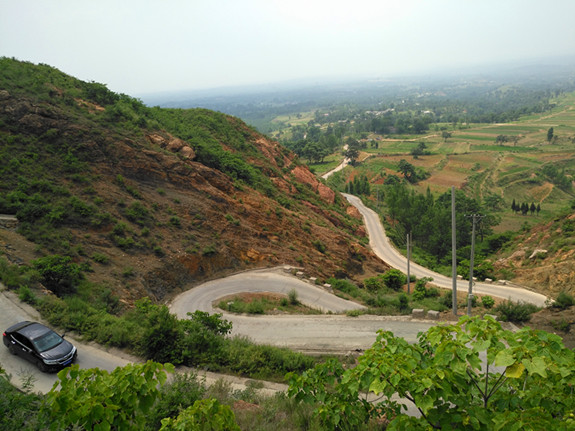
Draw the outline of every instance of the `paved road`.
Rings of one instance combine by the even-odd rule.
[[[377,330],[381,329],[390,330],[410,341],[415,341],[417,333],[432,326],[431,322],[414,321],[409,318],[401,317],[388,318],[373,316],[348,317],[344,314],[251,316],[231,314],[223,312],[225,318],[233,323],[233,335],[247,336],[255,342],[306,351],[323,351],[346,352],[370,347],[375,340]],[[286,294],[294,288],[298,294],[298,299],[304,304],[326,312],[339,313],[364,307],[356,303],[339,298],[324,289],[285,273],[281,268],[245,272],[222,279],[211,281],[194,288],[176,297],[170,306],[170,310],[181,318],[185,318],[188,312],[199,310],[210,312],[222,312],[222,310],[214,309],[212,303],[227,295],[243,292],[274,292]]]
[[[48,392],[57,380],[56,373],[40,373],[36,366],[18,356],[12,356],[2,343],[0,347],[0,365],[12,376],[11,380],[12,384],[22,387],[22,379],[33,375],[34,383],[34,391]],[[79,354],[77,361],[81,368],[98,368],[113,371],[116,367],[125,365],[130,362],[136,360],[120,352],[107,352],[100,346],[80,342],[67,335],[67,339],[77,346]],[[0,327],[2,331],[17,322],[25,320],[32,320],[43,322],[38,312],[26,304],[21,303],[13,292],[3,290],[0,294]],[[0,285],[0,289],[4,289],[4,286]]]
[[[247,336],[257,342],[307,351],[350,351],[369,348],[375,340],[377,329],[389,330],[409,341],[415,341],[418,332],[426,330],[435,323],[427,321],[418,321],[403,317],[384,317],[370,316],[348,317],[343,314],[296,316],[242,316],[225,314],[225,318],[233,321],[233,334]],[[223,296],[238,292],[256,292],[267,291],[287,294],[290,290],[295,289],[300,300],[307,305],[318,308],[325,312],[342,313],[346,310],[361,309],[361,305],[336,297],[324,289],[284,273],[281,268],[276,270],[252,271],[206,283],[177,296],[171,305],[171,310],[184,319],[187,312],[198,310],[213,312],[212,302]],[[392,266],[402,270],[406,269],[406,259],[390,245],[376,213],[365,207],[356,196],[345,195],[350,202],[357,207],[363,216],[370,238],[371,247],[378,256]],[[34,379],[34,390],[45,392],[49,390],[56,380],[56,375],[39,373],[36,367],[17,357],[10,355],[7,349],[0,345],[0,363],[13,377],[13,383],[19,385],[22,378],[32,375]],[[111,370],[135,360],[120,352],[106,352],[102,347],[83,343],[69,337],[79,348],[78,362],[82,368],[97,368]],[[21,304],[12,292],[0,292],[0,328],[5,328],[20,320],[41,320],[37,312],[25,304]],[[520,288],[479,283],[475,287],[475,292],[543,305],[546,298],[542,295]],[[434,283],[442,287],[451,288],[451,279],[432,272],[418,265],[411,264],[411,272],[419,277],[434,277]],[[458,289],[466,292],[468,288],[467,282],[459,281]]]
[[[344,194],[348,201],[357,208],[363,216],[365,225],[369,235],[370,245],[375,254],[391,266],[405,272],[407,271],[407,259],[396,250],[390,242],[381,223],[378,215],[372,210],[364,205],[360,199],[356,196]],[[538,306],[544,306],[547,297],[541,294],[528,290],[524,288],[477,282],[473,287],[474,293],[494,296],[515,301],[520,301],[532,303]],[[414,274],[418,277],[433,277],[433,283],[440,287],[450,289],[452,288],[452,278],[441,275],[412,262],[410,264],[410,274]],[[457,280],[457,290],[467,292],[469,287],[469,282],[464,280]]]

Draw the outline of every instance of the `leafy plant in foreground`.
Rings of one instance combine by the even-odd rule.
[[[388,430],[468,429],[481,430],[569,430],[575,426],[572,413],[575,406],[572,387],[575,382],[575,355],[572,350],[565,348],[559,336],[542,331],[524,328],[516,332],[504,330],[498,322],[488,316],[484,319],[463,316],[457,324],[431,327],[426,333],[419,334],[417,343],[411,344],[387,331],[380,331],[375,344],[359,358],[357,367],[348,370],[332,360],[300,375],[290,374],[289,395],[300,401],[316,405],[316,413],[329,429],[351,430],[372,420],[390,419]],[[420,413],[420,418],[405,414],[407,400],[411,401]],[[379,401],[367,403],[365,393],[375,394]]]
[[[46,398],[44,408],[48,413],[51,420],[50,429],[55,430],[67,429],[71,426],[77,425],[85,429],[141,429],[146,421],[146,415],[151,409],[159,393],[159,387],[165,383],[167,378],[166,372],[173,372],[174,368],[169,364],[163,365],[149,361],[144,364],[132,364],[116,369],[112,372],[99,369],[81,369],[76,364],[64,369],[58,373],[58,380]]]

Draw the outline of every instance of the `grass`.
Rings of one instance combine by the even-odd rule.
[[[222,298],[217,305],[219,309],[238,314],[321,314],[320,311],[304,305],[300,303],[296,296],[291,293],[287,296],[279,294],[264,293],[233,295],[229,297]]]

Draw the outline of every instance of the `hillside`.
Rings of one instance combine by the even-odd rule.
[[[321,280],[333,276],[360,279],[387,268],[369,250],[359,214],[337,193],[322,183],[289,151],[258,133],[236,118],[203,109],[173,110],[146,107],[138,100],[111,92],[103,84],[82,82],[46,65],[36,65],[0,57],[0,213],[16,215],[19,222],[17,230],[0,229],[0,247],[9,261],[26,264],[39,257],[54,254],[70,256],[83,268],[89,280],[104,285],[128,304],[145,295],[159,301],[204,280],[250,268],[292,264]]]
[[[560,292],[565,292],[575,296],[575,254],[573,233],[575,226],[575,209],[571,207],[565,209],[552,220],[539,223],[528,229],[521,231],[512,242],[499,252],[494,260],[494,265],[497,271],[515,282],[532,288],[555,299]]]

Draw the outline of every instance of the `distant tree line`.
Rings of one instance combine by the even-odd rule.
[[[541,208],[540,204],[535,205],[533,202],[529,205],[529,204],[524,202],[520,204],[516,203],[515,199],[514,199],[511,206],[512,211],[516,213],[520,213],[524,215],[526,215],[530,212],[532,216],[536,211],[537,215],[538,215],[541,210]]]
[[[405,182],[388,186],[383,186],[384,203],[387,209],[386,214],[392,226],[390,234],[397,243],[404,243],[404,234],[411,233],[414,243],[438,263],[446,259],[450,260],[451,252],[451,192],[446,192],[435,198],[428,189],[426,194],[421,194],[409,189]],[[472,222],[471,218],[466,216],[473,214],[484,214],[477,228],[477,233],[480,239],[492,234],[492,227],[499,223],[499,219],[493,215],[476,200],[467,197],[463,191],[457,190],[456,195],[456,205],[457,247],[462,250],[457,259],[467,259],[471,242]]]
[[[347,193],[357,195],[370,195],[371,191],[371,187],[366,175],[358,175],[346,184],[346,189]]]

